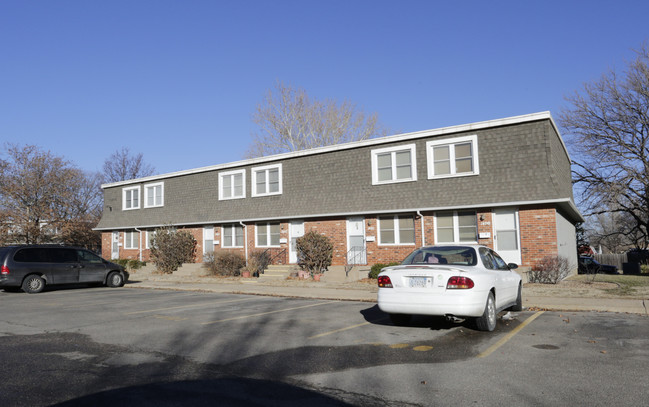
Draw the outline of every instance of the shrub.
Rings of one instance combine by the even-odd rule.
[[[377,279],[379,274],[383,268],[400,264],[399,262],[391,262],[389,263],[380,263],[374,264],[371,268],[370,272],[368,274],[368,278],[373,279]]]
[[[649,265],[644,264],[642,265],[641,266],[641,273],[644,274],[649,274]]]
[[[192,263],[195,261],[196,247],[197,243],[192,234],[187,231],[178,231],[172,228],[166,227],[157,229],[151,241],[151,258],[156,267],[160,272],[167,273],[171,273],[179,268],[184,263]]]
[[[324,273],[332,263],[333,253],[333,245],[329,238],[316,232],[311,231],[296,240],[296,246],[298,254],[298,265],[304,270],[310,273],[311,275]]]
[[[211,275],[230,276],[240,276],[240,269],[246,266],[246,262],[244,256],[238,253],[226,251],[218,251],[204,255],[204,267],[208,270]]]
[[[535,264],[528,273],[529,282],[533,283],[556,284],[568,276],[572,268],[567,258],[560,256],[546,256]]]
[[[257,276],[261,273],[267,268],[271,261],[271,256],[269,252],[265,251],[258,250],[251,253],[249,257],[248,262],[247,268],[252,274]]]
[[[137,270],[143,267],[144,266],[146,266],[146,262],[138,260],[136,260],[130,259],[132,260],[128,260],[128,261],[125,267],[126,267],[130,270]]]

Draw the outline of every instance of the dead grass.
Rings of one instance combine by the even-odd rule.
[[[599,274],[595,275],[582,275],[572,276],[556,285],[552,284],[531,284],[529,283],[524,285],[526,295],[535,296],[533,295],[542,296],[548,295],[562,297],[618,298],[641,299],[649,298],[649,275],[614,275]]]

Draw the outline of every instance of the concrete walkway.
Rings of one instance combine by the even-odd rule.
[[[257,295],[337,300],[353,301],[376,302],[378,287],[372,284],[352,283],[311,282],[296,280],[287,280],[280,282],[265,283],[252,279],[231,279],[223,280],[208,278],[201,279],[164,276],[150,274],[134,273],[125,287],[136,288],[195,291]],[[523,290],[523,304],[526,309],[535,310],[566,311],[592,311],[630,313],[648,315],[649,299],[599,298],[527,296]]]

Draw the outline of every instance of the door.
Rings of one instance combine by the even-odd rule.
[[[119,257],[119,231],[113,231],[112,234],[111,255],[111,259],[118,259]]]
[[[77,250],[77,254],[79,259],[80,268],[79,269],[79,282],[90,282],[103,283],[106,276],[107,270],[106,265],[103,259],[93,253],[86,250]]]
[[[503,259],[507,263],[513,263],[520,265],[521,259],[518,212],[516,208],[505,208],[494,210],[494,234],[495,250]]]
[[[75,249],[65,248],[48,248],[49,256],[48,256],[51,262],[51,274],[52,278],[51,282],[54,284],[58,284],[75,283],[79,282],[79,272],[81,266]]]
[[[299,220],[289,222],[289,236],[290,240],[289,255],[289,263],[294,264],[298,263],[298,255],[296,247],[296,240],[300,237],[304,236],[304,221]]]
[[[363,217],[347,218],[347,237],[348,245],[347,264],[354,265],[352,264],[364,265],[367,263],[366,256],[365,224]]]

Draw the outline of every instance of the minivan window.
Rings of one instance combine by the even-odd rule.
[[[77,253],[81,261],[87,263],[96,263],[100,264],[104,262],[103,261],[102,258],[96,255],[95,254],[85,250],[77,250]]]
[[[50,256],[51,255],[52,262],[57,263],[71,263],[78,262],[77,254],[75,250],[69,249],[56,248],[54,249],[48,249],[51,250]]]
[[[46,248],[27,248],[18,250],[14,256],[14,261],[19,262],[50,262],[48,252]]]

